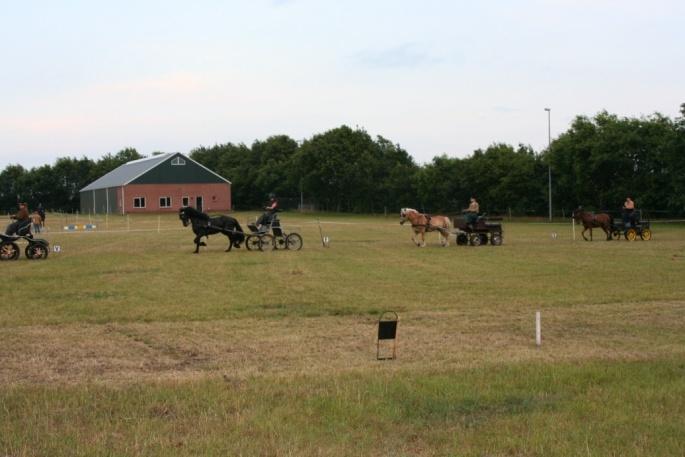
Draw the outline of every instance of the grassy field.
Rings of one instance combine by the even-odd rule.
[[[572,241],[570,224],[505,223],[503,246],[439,248],[436,235],[430,235],[427,248],[419,249],[410,242],[410,228],[400,226],[396,217],[285,214],[281,216],[287,229],[303,234],[303,251],[248,252],[244,248],[225,253],[226,237],[214,235],[199,255],[193,255],[192,233],[173,215],[88,220],[49,215],[47,239],[62,249],[44,261],[1,262],[5,288],[0,307],[0,456],[257,455],[684,456],[685,447],[685,225],[654,223],[652,241],[600,241]],[[377,316],[386,309],[400,313],[397,361],[376,362]],[[96,222],[94,232],[61,232],[64,224]],[[542,347],[535,346],[534,313],[542,311]],[[317,217],[331,242],[330,248],[321,247]],[[240,213],[241,223],[256,214]]]

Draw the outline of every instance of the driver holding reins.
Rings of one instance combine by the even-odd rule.
[[[266,212],[261,215],[257,222],[258,230],[262,231],[261,230],[263,225],[270,223],[272,219],[278,208],[278,201],[276,198],[275,194],[271,193],[269,196],[270,200],[268,206],[265,207]]]
[[[470,197],[470,203],[468,208],[464,210],[464,212],[467,224],[472,226],[476,224],[478,216],[479,210],[479,205],[475,197]]]
[[[12,215],[10,219],[15,219],[15,222],[8,225],[5,231],[5,235],[12,235],[16,233],[18,234],[19,230],[26,226],[30,224],[30,220],[29,215],[28,208],[26,203],[19,203],[19,209],[16,214]]]

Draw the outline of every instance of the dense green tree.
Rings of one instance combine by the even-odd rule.
[[[382,137],[372,138],[366,131],[342,126],[313,136],[300,144],[288,136],[279,135],[256,141],[251,145],[227,143],[193,149],[189,156],[232,181],[233,201],[237,209],[251,209],[261,207],[271,192],[292,203],[302,196],[322,210],[357,212],[395,212],[401,207],[413,207],[428,212],[458,212],[467,205],[470,196],[477,196],[483,210],[490,213],[547,214],[547,166],[551,167],[553,178],[553,200],[555,213],[568,213],[578,205],[599,209],[618,209],[626,195],[633,196],[640,207],[681,215],[685,214],[685,102],[680,117],[673,119],[657,114],[640,118],[621,118],[603,111],[593,117],[577,116],[567,130],[552,142],[550,149],[537,154],[529,147],[494,144],[465,158],[437,156],[428,164],[418,167],[406,150]],[[0,209],[12,211],[20,199],[34,207],[40,202],[48,209],[77,210],[79,206],[79,189],[122,164],[142,157],[134,148],[126,148],[115,154],[108,153],[96,161],[84,158],[60,158],[53,164],[27,170],[18,165],[8,165],[0,174]]]
[[[676,196],[681,168],[678,161],[683,154],[677,124],[668,118],[658,114],[639,119],[618,117],[602,111],[592,119],[580,116],[575,119],[570,129],[554,141],[550,151],[545,152],[545,160],[551,163],[554,176],[554,200],[557,205],[569,209],[579,205],[601,209],[618,209],[626,196],[633,196],[640,207],[656,210],[676,210],[678,205]]]
[[[26,170],[20,165],[8,165],[0,174],[0,208],[10,212],[17,209],[17,202],[27,198],[25,194],[24,183],[26,175]]]

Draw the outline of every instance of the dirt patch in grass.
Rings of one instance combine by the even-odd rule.
[[[234,384],[255,376],[285,376],[375,370],[434,370],[536,360],[636,360],[685,355],[685,301],[669,302],[588,305],[542,310],[543,344],[539,349],[534,345],[534,311],[462,310],[435,312],[416,311],[401,314],[398,332],[398,359],[391,362],[376,362],[376,322],[373,318],[356,316],[325,316],[305,318],[219,320],[215,321],[112,324],[66,324],[51,326],[27,326],[0,329],[0,385],[78,384],[85,382],[123,384],[162,380],[184,380],[221,377]]]

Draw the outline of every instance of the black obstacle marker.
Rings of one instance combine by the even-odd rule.
[[[393,311],[387,311],[382,313],[379,318],[378,325],[377,352],[377,360],[394,360],[396,357],[396,340],[398,320],[399,319],[397,313]],[[392,356],[381,356],[381,340],[392,340]]]

